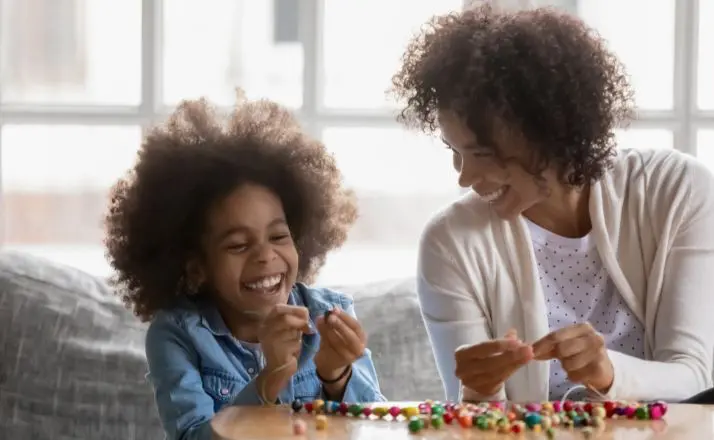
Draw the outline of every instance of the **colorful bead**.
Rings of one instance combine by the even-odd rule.
[[[513,422],[511,426],[511,431],[516,434],[521,433],[525,431],[525,423],[519,420],[514,422]]]
[[[542,420],[542,416],[539,413],[535,412],[530,412],[529,414],[528,412],[524,418],[524,421],[529,428],[533,428],[535,426],[540,424]]]
[[[458,417],[458,421],[460,425],[464,428],[468,428],[472,426],[472,416],[468,415],[462,415]]]
[[[640,420],[644,420],[649,419],[649,412],[647,407],[645,406],[641,406],[635,409],[635,417]]]
[[[605,408],[601,406],[597,406],[592,409],[591,414],[593,417],[597,417],[604,418],[607,416],[607,412]]]
[[[442,417],[444,421],[445,424],[452,424],[454,417],[452,413],[450,412],[446,412]]]
[[[424,426],[423,422],[421,418],[417,416],[412,416],[409,420],[408,427],[409,431],[413,433],[417,433],[422,430]]]
[[[372,409],[372,413],[376,416],[381,418],[385,416],[389,413],[388,408],[381,406],[377,406],[379,407],[375,407]]]
[[[654,405],[650,407],[650,419],[655,420],[660,420],[663,416],[662,412],[661,407],[657,405]]]
[[[503,433],[524,433],[527,429],[534,433],[542,432],[549,438],[553,438],[557,427],[576,428],[586,436],[591,436],[605,424],[605,419],[627,418],[641,420],[660,420],[668,410],[665,402],[640,403],[609,401],[603,403],[566,401],[562,405],[558,402],[548,402],[517,404],[498,402],[482,402],[477,404],[428,401],[416,405],[394,406],[352,404],[318,399],[303,403],[299,400],[292,402],[290,407],[296,414],[304,410],[315,415],[317,429],[324,430],[327,426],[326,414],[340,414],[368,418],[374,415],[380,418],[390,416],[392,420],[399,421],[402,415],[412,433],[431,427],[438,429],[447,424],[453,424],[455,419],[462,428],[475,427],[483,431],[491,431]],[[293,432],[301,432],[300,422],[293,422]]]
[[[527,411],[532,412],[539,412],[541,408],[539,404],[535,403],[527,403],[525,407]]]
[[[488,420],[485,416],[481,415],[480,415],[473,419],[472,423],[477,427],[482,430],[488,430],[489,426],[488,424]]]
[[[316,421],[315,419],[316,425],[316,429],[319,430],[323,430],[327,428],[327,419],[325,415],[320,414],[316,416]]]
[[[305,434],[307,430],[307,426],[305,422],[303,420],[299,419],[295,419],[292,424],[293,432],[294,435],[303,435]]]
[[[358,404],[354,404],[349,406],[349,413],[355,417],[359,417],[362,413],[363,408],[362,405]]]

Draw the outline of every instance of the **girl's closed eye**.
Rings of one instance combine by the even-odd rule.
[[[226,247],[229,251],[236,252],[241,252],[247,249],[248,248],[248,244],[244,243],[231,243],[226,246]]]

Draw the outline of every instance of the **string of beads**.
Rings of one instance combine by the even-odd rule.
[[[415,434],[426,428],[438,429],[446,425],[457,424],[464,428],[474,428],[486,431],[496,431],[502,433],[521,433],[527,430],[544,433],[548,438],[555,438],[557,428],[581,429],[585,437],[590,437],[595,431],[603,428],[607,419],[624,418],[642,420],[658,420],[663,418],[667,411],[667,404],[661,401],[646,403],[612,401],[596,402],[560,401],[520,404],[501,402],[487,402],[476,404],[460,404],[425,401],[416,405],[392,406],[350,404],[343,402],[325,401],[317,399],[311,402],[294,401],[291,408],[297,413],[304,412],[318,415],[323,430],[326,422],[324,415],[337,415],[369,419],[386,419],[396,421],[407,421],[408,429]]]

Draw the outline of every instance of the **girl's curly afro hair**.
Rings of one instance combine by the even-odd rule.
[[[535,175],[552,165],[556,167],[563,183],[578,186],[587,184],[599,178],[610,163],[615,150],[614,131],[618,124],[627,122],[633,113],[633,93],[623,66],[600,38],[577,17],[546,8],[516,11],[497,11],[487,4],[460,12],[433,18],[409,45],[402,59],[402,66],[392,80],[394,96],[406,103],[399,116],[400,122],[431,132],[436,131],[437,110],[448,109],[463,117],[482,147],[498,150],[493,139],[494,121],[498,119],[510,129],[518,131],[533,145],[536,169],[532,170]]]
[[[357,215],[353,193],[342,187],[342,177],[333,158],[322,143],[308,136],[288,110],[270,101],[247,101],[240,95],[238,103],[228,118],[222,118],[204,99],[182,102],[164,125],[153,128],[144,139],[135,165],[112,189],[106,223],[106,245],[109,261],[117,273],[115,284],[125,303],[144,321],[149,320],[158,310],[172,306],[183,291],[180,286],[187,258],[200,253],[199,245],[208,209],[243,183],[260,184],[274,191],[282,201],[288,223],[299,254],[298,281],[310,282],[324,263],[327,252],[342,245]]]

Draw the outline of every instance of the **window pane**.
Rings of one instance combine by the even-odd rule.
[[[714,170],[714,130],[700,130],[697,137],[697,157],[713,170]]]
[[[325,1],[323,18],[324,88],[324,105],[328,107],[367,109],[384,108],[392,106],[385,94],[391,83],[391,77],[398,69],[401,56],[409,40],[424,22],[434,15],[462,9],[463,0],[363,0],[346,2],[334,1]],[[365,31],[365,22],[370,30]]]
[[[141,86],[141,0],[0,0],[0,69],[0,97],[4,103],[139,105]]]
[[[674,45],[674,22],[675,4],[674,0],[577,0],[579,15],[609,41],[610,47],[620,57],[632,79],[632,83],[636,91],[636,100],[638,107],[646,109],[670,109],[673,105]],[[638,23],[635,29],[633,26],[633,19]]]
[[[700,108],[714,110],[714,51],[712,48],[714,45],[714,28],[711,24],[711,20],[714,15],[714,0],[700,0],[699,9],[699,38],[698,45],[699,49],[698,94],[698,103]],[[705,16],[709,19],[705,21]]]
[[[673,148],[673,134],[670,130],[662,129],[629,129],[625,130],[617,129],[615,133],[617,145],[621,148]]]
[[[363,282],[414,275],[418,240],[425,223],[435,211],[457,197],[462,192],[457,183],[457,175],[451,164],[451,154],[437,139],[396,128],[329,128],[324,131],[323,139],[328,149],[334,153],[347,185],[356,191],[359,201],[360,216],[345,247],[330,255],[320,282],[331,283]]]
[[[5,236],[4,243],[6,247],[25,250],[100,275],[108,275],[108,266],[103,256],[103,231],[101,222],[105,212],[108,189],[123,172],[132,166],[141,140],[140,127],[66,126],[2,126],[2,168]]]
[[[270,98],[292,107],[300,107],[302,103],[302,86],[303,52],[295,31],[297,25],[293,21],[298,19],[298,2],[282,1],[214,0],[201,2],[193,0],[170,0],[163,3],[164,21],[163,45],[164,99],[166,104],[173,105],[183,99],[205,96],[215,103],[228,106],[234,103],[236,86],[242,88],[250,98]],[[275,23],[279,23],[282,29],[276,29]]]

